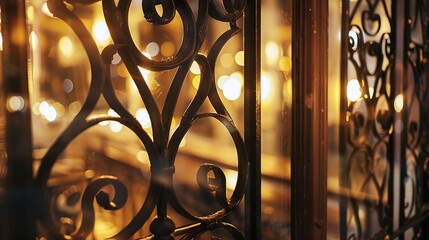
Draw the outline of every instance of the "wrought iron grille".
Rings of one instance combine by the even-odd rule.
[[[88,93],[81,108],[40,159],[40,164],[35,173],[35,179],[25,183],[23,188],[31,192],[25,202],[16,203],[5,201],[3,206],[12,206],[16,209],[23,205],[36,209],[34,216],[40,230],[20,233],[18,227],[6,232],[6,237],[43,237],[49,239],[85,239],[93,233],[96,215],[94,203],[108,211],[120,210],[126,203],[129,192],[128,186],[116,176],[105,175],[89,179],[80,198],[69,189],[61,192],[61,196],[49,186],[55,164],[58,164],[61,155],[76,137],[103,122],[118,122],[135,134],[147,153],[150,164],[149,188],[136,214],[125,227],[110,237],[116,239],[127,239],[135,236],[140,229],[148,225],[152,235],[142,239],[193,239],[220,228],[225,230],[233,239],[243,239],[245,235],[225,219],[232,211],[237,211],[243,198],[248,180],[256,185],[247,189],[246,211],[250,216],[246,223],[247,235],[258,237],[260,226],[260,191],[259,138],[259,101],[257,97],[259,92],[259,51],[245,51],[245,101],[245,133],[239,130],[217,92],[214,78],[217,68],[216,63],[220,52],[232,37],[242,33],[241,25],[246,26],[244,49],[259,50],[258,28],[260,1],[188,1],[182,0],[142,1],[141,9],[146,21],[155,26],[171,25],[174,18],[178,18],[183,29],[183,36],[180,47],[175,55],[167,59],[153,60],[140,51],[130,31],[130,21],[134,16],[130,15],[131,0],[71,1],[49,0],[46,5],[53,17],[60,19],[71,29],[82,46],[90,65],[90,76]],[[208,119],[214,120],[221,124],[231,137],[237,156],[237,182],[231,194],[227,194],[225,173],[220,167],[209,163],[201,165],[197,173],[196,180],[201,189],[212,194],[220,209],[202,216],[197,216],[183,206],[174,187],[175,161],[181,143],[194,124]],[[148,132],[120,99],[116,92],[111,71],[112,61],[119,56],[132,79],[149,116],[152,131]],[[100,49],[85,23],[75,10],[88,8],[99,2],[113,42]],[[172,123],[184,82],[193,62],[197,62],[201,73],[196,93],[183,113],[177,128],[173,129]],[[158,73],[175,71],[171,80],[164,103],[159,103],[139,68],[147,69]],[[2,23],[7,25],[9,20],[25,19],[24,1],[2,1]],[[76,223],[69,223],[73,219],[58,216],[53,212],[58,201],[80,201],[81,214]],[[24,103],[22,108],[8,107],[8,115],[24,117],[29,121],[28,93],[24,87],[13,96]],[[209,44],[206,38],[210,20],[227,24],[229,28]],[[94,116],[97,104],[102,98],[118,116]],[[172,210],[191,223],[177,227],[174,220],[168,216]],[[21,56],[26,60],[25,41],[14,46],[24,50]],[[6,175],[22,176],[17,170],[9,167]],[[13,30],[5,27],[3,36],[13,36]],[[19,28],[25,37],[25,22],[20,22]],[[27,168],[32,165],[32,157],[26,156]],[[12,209],[2,220],[15,215]],[[203,103],[208,103],[211,110],[202,109]],[[9,96],[5,104],[13,105]],[[150,220],[154,211],[157,217]],[[208,51],[203,54],[203,44]],[[243,18],[245,10],[249,17]],[[13,126],[6,130],[13,131]]]
[[[428,103],[427,73],[428,35],[427,28],[428,20],[427,1],[387,1],[383,0],[369,1],[346,1],[343,21],[345,32],[342,64],[343,78],[343,86],[342,97],[344,124],[342,136],[345,147],[342,175],[342,186],[350,190],[351,194],[341,202],[341,239],[388,239],[392,238],[409,239],[423,239],[427,238],[427,190],[427,140],[428,134],[427,115]]]

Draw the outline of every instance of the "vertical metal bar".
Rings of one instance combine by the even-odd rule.
[[[2,216],[8,218],[1,223],[4,231],[0,234],[2,239],[34,239],[35,235],[35,230],[34,219],[32,215],[31,202],[32,198],[30,194],[32,183],[32,150],[31,131],[29,93],[28,78],[28,57],[27,50],[28,36],[26,27],[25,0],[0,0],[3,43],[3,53],[2,96],[4,99],[5,107],[2,114],[5,114],[6,136],[7,167],[5,208],[1,211],[6,211]]]
[[[346,117],[348,102],[347,97],[348,69],[348,53],[349,37],[348,35],[350,26],[349,25],[349,0],[342,0],[341,3],[342,16],[341,17],[342,21],[341,26],[341,54],[340,93],[340,134],[339,138],[340,170],[340,185],[341,189],[347,188],[346,184],[348,176],[347,175],[346,165],[347,159],[347,145],[346,141],[347,137],[347,121]],[[340,239],[344,240],[347,239],[347,219],[348,197],[343,195],[339,199],[340,215]]]
[[[326,239],[327,182],[327,158],[326,135],[327,122],[326,117],[327,92],[328,18],[328,1],[310,0],[293,1],[293,29],[292,40],[293,66],[292,70],[293,78],[292,123],[292,216],[292,239]]]
[[[260,88],[260,46],[261,0],[255,0],[253,1],[247,1],[244,18],[244,32],[245,36],[244,43],[245,65],[244,103],[245,143],[247,149],[250,165],[249,176],[245,198],[245,235],[246,239],[261,239],[261,129]]]

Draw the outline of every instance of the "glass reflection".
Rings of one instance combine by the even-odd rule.
[[[262,65],[261,88],[262,114],[262,193],[263,234],[266,239],[290,239],[290,137],[292,85],[291,73],[292,67],[291,38],[291,1],[262,1],[262,10],[262,34]],[[90,66],[83,45],[67,24],[52,15],[44,1],[28,2],[28,19],[32,30],[29,40],[31,47],[32,110],[33,118],[35,168],[39,168],[40,158],[84,106],[90,86]],[[62,155],[51,176],[52,191],[58,193],[56,215],[60,216],[62,232],[67,235],[75,231],[79,221],[79,214],[74,211],[85,187],[92,178],[114,171],[131,188],[136,202],[143,202],[148,186],[142,183],[151,175],[148,152],[132,132],[117,121],[101,121],[97,126],[75,139]],[[184,193],[179,200],[185,205],[198,210],[197,215],[204,214],[217,207],[206,195],[193,193],[193,189],[198,188],[195,180],[188,177],[195,175],[201,163],[212,162],[220,165],[225,172],[227,193],[231,195],[237,180],[237,154],[229,134],[218,121],[196,123],[180,144],[175,176],[176,190]],[[219,55],[215,75],[216,90],[239,130],[243,133],[244,123],[243,115],[244,57],[242,39],[244,35],[240,33],[222,49]],[[133,1],[130,13],[130,31],[137,48],[149,59],[165,61],[176,55],[182,42],[183,28],[180,17],[173,18],[171,24],[160,26],[149,25],[141,13],[141,1]],[[122,58],[117,53],[111,60],[110,71],[118,100],[130,111],[153,140],[153,131],[147,108],[139,97],[140,93]],[[90,5],[73,5],[73,10],[89,29],[100,51],[112,41],[109,31],[102,15],[100,1]],[[96,210],[97,220],[92,238],[104,238],[124,227],[135,214],[137,206],[127,205],[123,210],[110,214],[100,208]],[[200,85],[202,71],[195,61],[186,76],[171,124],[171,134],[178,128],[184,111],[195,95]],[[178,69],[160,72],[138,67],[159,106],[165,105],[170,81]],[[101,98],[90,118],[120,116]],[[215,23],[208,25],[208,47],[214,42],[219,34],[229,28],[228,24]],[[229,217],[240,229],[244,228],[243,209]],[[15,98],[10,101],[11,109],[19,109],[22,103]],[[135,236],[143,236],[149,233],[148,227],[144,227]],[[192,10],[196,13],[198,1],[189,1]],[[213,107],[204,102],[202,109],[210,111]],[[176,225],[188,223],[178,216],[171,216],[179,219]],[[202,51],[205,55],[207,50],[203,45]]]

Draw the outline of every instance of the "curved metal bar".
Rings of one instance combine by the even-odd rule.
[[[382,232],[387,232],[393,223],[391,219],[393,212],[391,202],[386,204],[383,200],[386,193],[391,194],[392,167],[393,161],[392,137],[394,125],[394,97],[388,85],[391,84],[390,73],[393,69],[396,52],[392,49],[397,45],[392,42],[395,35],[392,23],[393,9],[385,0],[360,0],[351,6],[350,13],[348,20],[349,30],[348,62],[342,63],[349,66],[349,77],[354,71],[361,87],[362,95],[361,103],[365,105],[358,108],[356,103],[350,103],[348,107],[349,121],[345,130],[348,149],[344,172],[345,187],[358,186],[360,192],[366,192],[371,185],[377,201],[369,206],[361,206],[354,199],[349,199],[349,207],[342,205],[343,209],[351,208],[352,212],[341,215],[348,216],[357,223],[355,233],[348,235],[348,239],[361,239],[373,234],[373,230],[377,231],[380,227]],[[362,224],[368,224],[369,220],[360,219],[359,211],[366,208],[374,208],[377,213],[373,219],[378,221],[378,226],[374,226],[369,230]],[[357,154],[365,154],[363,166],[358,165],[352,169]],[[363,180],[351,179],[350,174],[355,171],[357,166],[361,170]],[[343,240],[347,235],[343,234]]]
[[[210,2],[209,13],[211,17],[219,21],[228,22],[233,22],[235,21],[243,15],[245,5],[246,1],[244,0],[235,0],[237,1],[229,0],[223,0],[223,6],[226,11],[226,12],[221,9],[218,5],[215,0],[211,1]]]
[[[105,17],[107,23],[113,40],[118,44],[123,44],[127,46],[135,62],[140,66],[148,70],[159,71],[172,69],[189,60],[194,55],[196,50],[195,48],[197,31],[192,11],[185,0],[176,0],[174,5],[182,20],[183,24],[183,34],[184,38],[181,46],[176,56],[167,60],[160,62],[148,59],[147,57],[142,54],[135,44],[130,33],[128,23],[128,14],[131,0],[120,0],[117,8],[113,0],[103,0],[103,9]]]
[[[170,188],[170,196],[169,201],[173,208],[182,215],[192,220],[196,220],[204,222],[209,222],[218,221],[224,218],[234,208],[239,204],[244,194],[248,173],[248,159],[243,140],[240,135],[238,130],[230,119],[222,115],[211,113],[197,115],[190,123],[184,120],[182,122],[171,138],[169,146],[169,160],[173,162],[169,163],[174,166],[174,158],[177,153],[178,147],[181,141],[191,127],[193,123],[204,118],[214,118],[221,122],[227,129],[231,135],[237,150],[238,160],[238,174],[236,188],[235,188],[231,197],[228,201],[228,209],[222,209],[210,215],[199,217],[194,216],[184,209],[178,200],[174,192],[173,188]]]
[[[404,100],[404,116],[403,121],[408,132],[405,139],[406,143],[404,157],[406,160],[405,169],[406,175],[403,180],[403,185],[407,179],[412,183],[405,186],[411,186],[411,202],[403,208],[404,224],[399,229],[395,230],[392,236],[401,236],[408,229],[413,227],[415,239],[426,238],[429,234],[427,227],[428,220],[422,222],[427,217],[420,217],[426,211],[425,207],[429,200],[426,193],[428,188],[426,182],[428,178],[427,166],[428,146],[427,136],[429,131],[427,110],[428,106],[428,90],[427,75],[429,66],[427,62],[428,55],[428,40],[427,27],[429,14],[426,1],[418,0],[406,3],[407,9],[405,16],[408,22],[405,28],[405,48],[404,59],[406,62],[405,67],[408,71],[407,81],[404,84],[404,92],[407,94],[408,98]],[[416,218],[420,220],[415,221]]]
[[[119,49],[120,54],[137,88],[148,111],[149,115],[153,128],[153,132],[154,142],[158,149],[162,149],[166,144],[166,140],[167,139],[163,138],[165,130],[163,127],[161,115],[160,111],[154,98],[147,84],[138,68],[132,60],[127,50],[122,51]]]
[[[175,16],[175,5],[174,0],[164,0],[160,1],[142,1],[142,7],[144,14],[144,16],[148,22],[152,23],[155,25],[162,25],[170,23],[174,18]],[[161,4],[163,10],[162,15],[161,17],[156,9],[157,4]]]
[[[159,156],[159,152],[154,145],[149,135],[143,129],[140,124],[130,112],[124,107],[116,96],[111,79],[110,68],[106,68],[106,77],[105,86],[103,91],[103,95],[111,108],[123,118],[130,121],[129,127],[137,134],[142,141],[148,153],[151,164],[155,165],[159,164],[158,161],[153,161]],[[102,55],[107,64],[109,64],[114,53],[116,53],[120,46],[113,45],[108,47],[103,51]]]
[[[207,58],[209,62],[211,70],[217,69],[215,68],[216,60],[220,52],[225,45],[232,37],[240,32],[241,31],[237,28],[232,28],[221,35],[214,44],[209,53]],[[231,117],[222,102],[217,91],[216,86],[214,81],[212,81],[212,86],[211,88],[208,96],[210,101],[217,113],[230,117]],[[214,72],[213,75],[214,77]]]
[[[122,208],[126,203],[128,194],[125,185],[121,182],[115,177],[109,176],[102,176],[93,180],[87,187],[83,195],[81,204],[82,210],[82,221],[81,226],[76,234],[77,235],[70,236],[75,239],[84,239],[92,232],[95,222],[95,215],[93,203],[95,198],[100,206],[107,210],[116,210]],[[115,195],[111,201],[109,194],[102,191],[102,187],[103,188],[110,185],[114,187]]]
[[[210,68],[208,61],[205,57],[201,55],[196,55],[195,61],[199,64],[201,71],[200,85],[199,86],[196,95],[187,108],[182,118],[182,121],[189,122],[197,113],[200,108],[207,97],[210,90],[211,84],[214,80],[213,72]]]
[[[155,208],[160,197],[161,193],[161,188],[155,184],[156,181],[152,177],[147,196],[140,210],[127,226],[123,228],[120,232],[110,238],[113,239],[128,239],[142,227],[147,221],[151,215]]]
[[[174,0],[142,1],[142,8],[146,21],[156,26],[170,23],[178,12],[183,26],[183,39],[177,54],[170,59],[163,61],[150,60],[141,53],[132,39],[128,23],[131,0],[101,0],[106,22],[109,28],[114,44],[105,48],[101,54],[91,35],[82,22],[65,4],[91,4],[97,0],[71,0],[64,2],[57,0],[49,0],[48,5],[52,13],[67,23],[81,40],[89,59],[92,74],[89,93],[81,110],[44,156],[36,180],[38,186],[45,187],[53,166],[60,155],[79,134],[103,121],[117,121],[130,129],[139,139],[147,150],[151,165],[151,176],[148,193],[139,211],[126,226],[111,238],[116,239],[126,239],[131,237],[147,222],[153,211],[157,208],[157,217],[151,222],[150,229],[155,238],[171,238],[175,227],[174,222],[166,216],[168,203],[181,215],[195,222],[186,228],[177,229],[176,234],[182,235],[186,238],[195,238],[208,231],[223,227],[236,239],[243,239],[242,234],[231,224],[222,222],[228,214],[238,206],[244,195],[249,169],[249,161],[243,139],[217,92],[214,77],[215,64],[220,52],[227,42],[240,31],[234,21],[243,16],[245,1],[222,0],[224,11],[214,1],[202,0],[198,1],[198,15],[196,20],[187,0]],[[226,194],[226,178],[221,168],[214,165],[205,164],[201,166],[197,174],[197,182],[203,190],[214,192],[217,200],[223,208],[205,216],[193,216],[180,204],[173,187],[173,176],[176,157],[180,143],[195,122],[206,118],[213,118],[220,122],[230,134],[237,152],[238,177],[236,186],[230,198]],[[126,204],[127,188],[114,177],[101,177],[89,184],[82,199],[82,223],[78,231],[69,236],[59,231],[53,218],[49,216],[40,216],[43,225],[48,228],[49,237],[85,239],[93,230],[95,218],[93,203],[94,199],[107,210],[115,210]],[[111,58],[116,52],[120,55],[137,88],[145,106],[148,110],[153,131],[153,140],[136,119],[116,96],[110,71]],[[178,129],[169,137],[171,123],[183,82],[194,60],[201,66],[201,80],[196,94],[184,113]],[[139,66],[155,71],[178,69],[173,79],[161,113],[156,101],[138,68]],[[218,20],[230,23],[230,28],[219,37],[210,49],[207,57],[197,53],[202,46],[206,36],[208,16]],[[88,119],[89,114],[93,111],[102,94],[109,106],[118,113],[120,117],[99,117]],[[216,112],[199,114],[200,109],[207,98]],[[47,210],[50,205],[47,191],[42,191],[38,199]],[[113,199],[101,190],[106,185],[113,185],[116,190]],[[162,5],[162,14],[156,10],[156,5]],[[208,177],[209,172],[216,174],[214,180]]]
[[[197,173],[197,181],[199,186],[203,189],[208,192],[215,192],[215,195],[218,202],[224,209],[229,210],[228,202],[226,195],[226,179],[225,175],[222,170],[218,167],[212,164],[204,164],[200,166],[200,167]],[[214,174],[213,178],[209,177],[210,171]]]
[[[170,89],[168,92],[162,113],[164,126],[164,129],[166,129],[166,134],[170,133],[171,123],[179,94],[186,76],[193,61],[189,60],[183,63],[179,68],[171,84]],[[207,25],[207,21],[208,1],[199,1],[198,14],[196,24],[196,28],[198,32],[196,40],[196,52],[200,49],[206,35]]]
[[[58,156],[66,146],[72,140],[71,136],[78,134],[80,126],[85,120],[85,119],[94,108],[98,100],[101,95],[104,84],[104,66],[101,61],[97,46],[91,35],[77,16],[68,9],[62,1],[54,0],[48,0],[48,7],[53,14],[67,23],[77,35],[82,42],[90,62],[91,70],[91,82],[87,98],[79,112],[67,128],[57,139],[42,159],[35,181],[36,185],[45,185],[53,165],[55,162]]]

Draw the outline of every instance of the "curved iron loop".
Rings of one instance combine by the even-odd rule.
[[[391,127],[392,125],[392,112],[389,110],[383,110],[385,109],[378,111],[376,115],[376,122],[380,124],[383,131],[387,133]]]
[[[218,57],[220,52],[227,42],[234,36],[240,32],[240,29],[236,28],[233,28],[223,33],[217,40],[212,47],[207,57],[210,67],[212,71],[217,68],[216,67],[216,61]],[[231,117],[223,103],[217,91],[216,84],[213,80],[212,83],[211,81],[212,86],[210,89],[209,95],[208,95],[210,102],[218,114],[221,114],[231,118]],[[214,76],[214,73],[211,74]]]
[[[185,112],[182,117],[182,121],[186,122],[190,122],[194,116],[195,116],[207,97],[213,82],[214,82],[214,76],[212,71],[210,68],[207,58],[201,55],[196,55],[195,61],[198,63],[201,70],[200,82],[195,96],[187,108]]]
[[[381,184],[377,178],[377,172],[376,168],[380,160],[376,160],[376,151],[381,145],[388,146],[388,142],[382,139],[381,138],[373,147],[366,144],[361,145],[360,147],[354,148],[347,161],[346,172],[352,173],[352,163],[355,161],[358,154],[364,154],[363,158],[360,162],[356,162],[360,171],[364,178],[364,179],[360,184],[353,180],[351,175],[347,179],[346,187],[353,189],[357,189],[356,191],[364,193],[365,191],[370,185],[376,189],[376,200],[368,207],[374,207],[378,213],[377,218],[380,226],[384,227],[388,225],[391,219],[388,216],[386,212],[388,208],[383,202],[383,196],[387,190],[387,182],[389,174],[389,165],[386,170],[380,169],[382,172]],[[353,217],[357,227],[357,239],[361,239],[362,224],[358,212],[360,208],[356,199],[351,198],[350,201]],[[355,188],[357,184],[358,188]]]
[[[222,170],[218,167],[212,164],[204,164],[200,166],[200,167],[197,173],[197,181],[200,187],[204,190],[208,192],[215,192],[215,195],[218,202],[224,209],[229,210],[226,194],[226,179],[225,175]],[[213,178],[209,177],[209,172],[212,172],[214,176]]]
[[[212,214],[202,217],[194,216],[187,211],[181,204],[177,198],[173,187],[170,188],[169,198],[169,202],[174,209],[183,216],[191,220],[194,220],[202,222],[214,222],[222,220],[227,215],[240,203],[244,195],[248,174],[249,163],[246,150],[244,144],[244,142],[238,130],[230,118],[216,113],[203,113],[195,116],[191,122],[183,121],[173,134],[168,147],[168,158],[170,162],[170,165],[174,165],[175,157],[177,153],[179,144],[194,123],[205,118],[213,118],[221,122],[229,132],[234,142],[237,152],[237,161],[238,165],[237,168],[238,172],[236,185],[231,196],[227,201],[229,207],[219,210]],[[221,206],[226,204],[220,202]]]
[[[351,25],[348,34],[349,39],[348,50],[351,54],[352,55],[359,49],[360,49],[363,43],[364,43],[362,31],[359,25]]]
[[[371,72],[368,68],[367,62],[366,59],[360,59],[362,66],[365,70],[364,74],[370,76],[376,76],[381,74],[382,72],[383,57],[380,44],[376,42],[366,42],[363,49],[364,53],[361,56],[366,58],[367,56],[375,58],[376,62],[374,70]]]
[[[136,66],[129,53],[128,49],[124,49],[120,48],[119,52],[127,69],[131,76],[136,86],[144,104],[148,111],[153,131],[153,138],[155,144],[159,150],[164,149],[168,141],[164,138],[165,134],[165,130],[163,127],[161,114],[157,104],[152,94],[150,89],[137,66]]]
[[[76,235],[71,236],[75,239],[85,239],[93,230],[95,222],[95,215],[93,203],[95,197],[99,205],[107,210],[116,210],[122,208],[125,204],[127,200],[128,193],[124,184],[115,177],[111,176],[102,176],[95,179],[89,183],[83,194],[81,206],[82,208],[82,221],[81,226],[76,234]],[[109,194],[101,190],[107,186],[113,186],[115,193],[112,200]]]
[[[374,10],[369,11],[367,10],[368,11],[363,11],[362,16],[362,26],[365,32],[366,33],[370,36],[374,36],[378,33],[379,33],[381,26],[381,19],[380,15],[374,12]],[[376,26],[374,29],[374,24],[376,24]],[[371,25],[371,29],[370,27],[369,25]]]
[[[162,25],[170,23],[174,18],[175,16],[175,12],[176,12],[174,0],[156,0],[154,1],[142,1],[142,7],[144,14],[144,16],[148,22],[152,23],[155,25]],[[160,16],[157,10],[158,6],[162,7],[162,16]]]
[[[391,65],[394,59],[394,56],[392,47],[392,37],[391,33],[383,33],[380,40],[381,44],[384,45],[384,54],[382,55],[387,56],[387,57],[389,61],[389,66]],[[386,68],[388,68],[387,66]]]
[[[167,134],[170,132],[171,124],[174,112],[181,89],[186,76],[187,75],[195,56],[194,56],[187,61],[183,63],[178,69],[174,77],[167,95],[163,109],[162,114],[165,132]],[[205,39],[207,28],[207,23],[208,1],[199,1],[197,21],[196,22],[196,28],[198,32],[196,39],[196,47],[195,53],[199,51]],[[169,136],[165,136],[166,138]]]
[[[160,198],[161,192],[161,188],[154,183],[156,182],[152,177],[147,195],[145,200],[142,206],[136,215],[132,219],[128,225],[123,228],[120,232],[110,238],[113,239],[119,239],[117,240],[127,239],[131,238],[136,232],[142,228],[145,223],[146,223],[156,207],[157,203]]]
[[[151,138],[134,116],[123,106],[117,97],[115,91],[113,87],[110,70],[110,67],[107,67],[105,76],[106,76],[105,84],[103,92],[103,95],[110,107],[121,117],[129,121],[128,127],[133,130],[132,131],[138,135],[146,149],[150,160],[152,165],[157,165],[157,162],[152,162],[153,159],[156,159],[159,154],[159,152],[156,148]],[[102,55],[103,59],[106,63],[106,65],[109,65],[113,56],[122,46],[114,45],[109,45],[103,50]],[[150,99],[149,99],[149,101],[155,101]]]
[[[139,211],[129,224],[122,230],[119,233],[112,237],[112,239],[127,239],[140,229],[150,216],[153,211],[154,210],[160,195],[160,188],[154,186],[155,182],[152,175],[150,186],[144,203]],[[114,117],[96,117],[98,118],[89,119],[84,123],[75,127],[75,131],[69,135],[64,135],[68,137],[63,141],[70,142],[78,135],[93,126],[105,121],[117,121],[130,129],[137,135],[142,142],[147,142],[151,139],[144,139],[148,136],[142,132],[140,127],[136,128],[136,125],[132,123],[127,119]],[[50,237],[56,238],[63,238],[62,234],[60,233],[52,219],[43,215],[38,218],[43,219],[42,223],[48,232]],[[42,206],[46,206],[44,212],[49,212],[50,200],[50,196],[46,191],[38,199]],[[153,145],[146,145],[147,154],[156,153],[156,149],[150,146]],[[63,149],[59,152],[61,153]]]
[[[427,125],[429,115],[426,114],[429,103],[427,77],[428,36],[427,27],[429,13],[425,1],[404,1],[404,22],[400,19],[396,19],[396,12],[391,2],[383,0],[358,0],[350,10],[349,20],[350,30],[355,29],[355,33],[349,33],[350,41],[348,48],[348,57],[357,78],[361,83],[363,95],[369,93],[369,85],[374,90],[370,99],[363,98],[361,103],[365,103],[364,110],[356,104],[350,103],[349,114],[363,114],[364,121],[356,118],[349,122],[346,129],[349,146],[352,150],[347,160],[345,175],[352,173],[351,164],[356,153],[360,151],[361,145],[351,141],[351,135],[356,134],[355,138],[365,139],[362,144],[368,146],[372,153],[367,155],[373,169],[369,168],[364,177],[363,185],[373,184],[378,200],[375,206],[380,229],[371,239],[377,239],[403,237],[405,232],[414,239],[420,239],[424,233],[422,224],[409,222],[424,211],[424,205],[428,200],[427,195],[421,193],[427,190],[426,182],[427,176],[425,167],[428,151],[427,139],[429,127]],[[396,145],[391,140],[397,138],[393,134],[397,127],[394,121],[393,115],[400,116],[405,128],[400,125],[401,137],[401,153],[399,157],[401,161],[400,171],[407,173],[400,176],[395,176],[390,172],[395,158],[387,153],[393,151],[392,147]],[[362,207],[351,198],[352,218],[357,224],[356,234],[349,234],[350,238],[359,239],[374,233],[366,232],[361,225],[361,220],[358,213]],[[394,210],[391,206],[394,192],[386,187],[395,177],[398,177],[403,187],[404,196],[398,201],[402,204]],[[394,49],[398,44],[394,42],[398,35],[396,27],[403,23],[404,37],[399,39],[404,47],[403,59],[395,59],[402,48]],[[402,67],[405,78],[401,79],[392,77],[395,60]],[[395,210],[404,221],[399,224],[399,230],[392,229],[393,224],[391,219]],[[367,122],[372,127],[367,130],[362,129],[352,129],[352,125],[359,126],[362,122]],[[403,95],[400,109],[396,108],[396,99],[399,94]],[[368,69],[371,59],[376,64],[372,71]],[[347,177],[346,186],[352,186],[351,179]],[[386,197],[386,190],[388,195],[388,203],[383,203],[382,199]],[[413,227],[412,231],[406,230]],[[391,90],[389,85],[394,86]]]
[[[58,0],[48,0],[48,6],[53,15],[61,19],[68,24],[78,37],[80,39],[89,59],[91,71],[91,78],[89,91],[86,99],[81,109],[66,129],[57,139],[42,159],[40,168],[37,173],[35,181],[36,185],[45,185],[49,177],[52,168],[59,155],[76,135],[80,133],[79,131],[84,123],[86,118],[94,108],[101,95],[104,84],[104,69],[97,46],[91,35],[79,18],[68,9],[62,1]]]
[[[152,71],[161,71],[176,68],[193,57],[197,51],[196,46],[197,31],[193,13],[186,0],[176,0],[175,3],[176,10],[179,14],[182,21],[183,31],[183,38],[182,43],[177,53],[174,57],[159,62],[148,58],[139,50],[132,38],[128,23],[128,16],[131,0],[120,0],[117,7],[114,0],[102,0],[105,19],[112,37],[115,43],[118,44],[127,46],[128,50],[132,57],[133,61],[139,65],[139,66]]]
[[[219,6],[220,4],[220,0],[212,0],[210,1],[209,10],[209,15],[213,18],[219,21],[226,22],[234,22],[238,19],[243,15],[244,9],[246,2],[246,0],[222,0],[222,3],[223,7]]]
[[[110,238],[115,239],[126,239],[131,237],[145,224],[156,208],[158,216],[150,224],[150,229],[156,238],[170,238],[176,227],[174,223],[167,215],[167,207],[168,203],[181,215],[196,222],[198,226],[188,233],[184,233],[186,237],[197,236],[217,228],[225,228],[236,239],[243,239],[242,234],[231,224],[222,222],[227,215],[238,206],[244,195],[248,174],[249,163],[243,139],[221,100],[216,88],[214,77],[215,64],[220,52],[227,42],[240,31],[234,21],[243,16],[245,0],[223,0],[223,10],[215,1],[205,0],[198,1],[198,14],[196,20],[187,0],[170,0],[142,1],[142,7],[145,19],[156,26],[170,23],[179,13],[183,28],[183,39],[178,51],[172,58],[161,61],[152,60],[143,55],[132,38],[129,27],[129,13],[132,0],[101,0],[105,19],[115,44],[105,47],[100,55],[97,45],[83,23],[66,4],[91,4],[97,0],[48,0],[48,6],[51,12],[70,26],[82,43],[88,56],[91,70],[91,78],[89,92],[82,108],[69,125],[49,149],[44,157],[36,177],[36,185],[45,189],[52,168],[60,155],[79,134],[103,121],[116,121],[129,128],[141,141],[148,153],[151,165],[151,180],[146,198],[138,212],[123,229]],[[215,192],[216,199],[223,208],[205,216],[193,216],[181,204],[177,198],[173,186],[174,165],[180,142],[195,122],[211,117],[222,123],[229,133],[234,143],[237,153],[237,183],[229,200],[226,194],[226,176],[218,166],[203,164],[197,174],[197,182],[203,189]],[[102,176],[92,181],[85,190],[82,199],[82,222],[80,228],[71,235],[64,234],[54,227],[58,226],[52,217],[40,216],[43,225],[48,228],[49,237],[84,239],[93,231],[95,220],[93,203],[95,199],[99,205],[108,210],[117,210],[125,205],[128,193],[122,182],[112,176]],[[115,92],[110,71],[112,56],[118,53],[137,87],[140,96],[149,113],[153,134],[153,140],[136,119],[120,101]],[[201,81],[195,96],[184,113],[179,127],[169,139],[171,123],[181,87],[193,61],[199,64],[201,71]],[[152,71],[160,71],[178,69],[169,89],[162,114],[143,76],[139,70],[139,66]],[[230,23],[230,29],[223,33],[215,42],[206,57],[198,52],[202,46],[206,36],[208,16]],[[89,118],[102,94],[112,110],[118,113],[120,117],[101,117]],[[207,98],[217,112],[199,114],[200,109]],[[47,210],[51,204],[47,192],[43,190],[38,199]],[[114,186],[115,195],[111,195],[101,190],[108,185]],[[214,172],[215,178],[211,179],[207,177],[209,172]],[[162,14],[157,10],[162,7]]]

